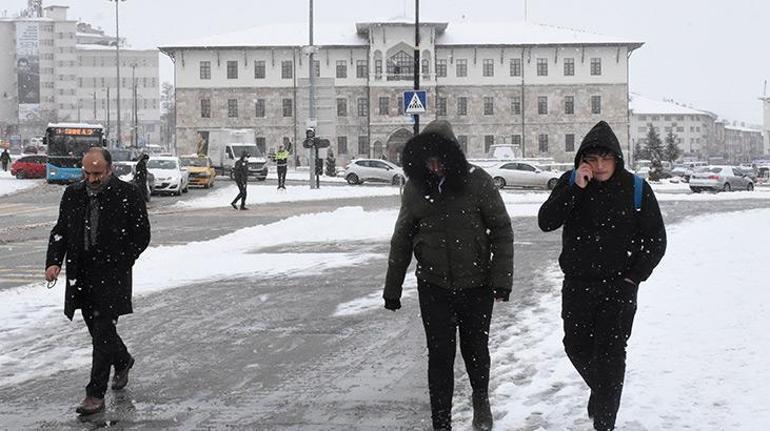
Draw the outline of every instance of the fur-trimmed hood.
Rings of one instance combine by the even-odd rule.
[[[403,169],[408,179],[420,187],[431,189],[437,184],[438,178],[427,169],[426,162],[429,157],[438,157],[444,165],[446,173],[444,184],[448,190],[456,191],[460,190],[465,186],[469,171],[469,166],[466,158],[454,134],[450,123],[444,120],[435,120],[428,124],[419,134],[408,141],[403,150],[402,157]]]

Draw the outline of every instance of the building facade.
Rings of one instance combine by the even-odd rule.
[[[770,98],[764,97],[760,99],[763,104],[763,128],[762,132],[763,136],[763,140],[764,154],[770,157]]]
[[[572,160],[583,136],[599,119],[611,123],[625,149],[628,145],[628,65],[630,55],[641,43],[532,24],[420,23],[420,87],[428,92],[428,112],[420,116],[421,126],[436,118],[448,119],[470,158],[483,158],[492,144],[512,144],[524,157],[550,157],[562,161]],[[268,26],[200,40],[162,46],[160,51],[171,57],[175,65],[177,145],[180,152],[192,152],[198,140],[214,128],[247,128],[256,130],[257,142],[268,153],[282,143],[302,141],[309,117],[308,80],[310,70],[306,32],[299,26]],[[398,162],[403,145],[413,134],[412,117],[403,114],[402,92],[413,88],[415,24],[399,20],[387,22],[364,22],[348,28],[323,23],[316,25],[315,63],[317,135],[330,139],[333,151],[342,162],[356,157],[384,157]]]
[[[50,6],[42,9],[42,17],[0,18],[0,113],[0,139],[25,141],[42,135],[48,122],[76,122],[99,123],[109,127],[111,141],[117,139],[117,84],[121,85],[121,142],[126,145],[134,140],[134,116],[138,117],[135,137],[138,143],[157,143],[160,129],[158,53],[156,49],[138,50],[121,46],[121,83],[116,82],[115,38],[84,24],[67,18],[67,6]]]
[[[748,127],[744,124],[732,124],[725,121],[718,121],[716,124],[716,131],[717,151],[714,156],[721,156],[725,161],[736,164],[741,163],[750,163],[755,160],[763,158],[765,152],[762,133],[761,129],[757,128]]]

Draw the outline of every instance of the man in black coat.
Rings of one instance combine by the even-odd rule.
[[[402,159],[408,180],[404,188],[401,207],[392,238],[383,298],[387,309],[395,311],[401,307],[400,300],[404,278],[413,253],[416,257],[419,301],[428,347],[428,375],[433,427],[437,430],[451,430],[451,414],[454,383],[454,360],[456,353],[456,332],[460,332],[460,347],[473,391],[473,430],[491,430],[493,422],[488,396],[490,365],[488,337],[494,300],[507,301],[512,288],[513,266],[513,235],[511,220],[501,197],[490,176],[485,171],[469,166],[448,121],[433,121],[419,135],[409,140],[404,148]]]
[[[7,172],[8,168],[8,164],[10,163],[11,159],[10,154],[9,154],[7,149],[3,149],[2,153],[0,153],[0,163],[2,166],[2,170]]]
[[[236,161],[233,168],[233,177],[239,189],[239,193],[231,203],[231,205],[234,209],[238,210],[237,201],[241,200],[240,210],[245,210],[249,209],[245,205],[247,194],[248,170],[248,159],[249,155],[245,152],[243,152],[239,160]]]
[[[602,120],[593,127],[583,140],[575,158],[575,169],[564,174],[539,212],[538,221],[542,231],[553,231],[563,226],[563,247],[559,262],[565,276],[562,292],[562,314],[565,335],[563,341],[567,355],[591,390],[587,413],[593,418],[595,430],[606,431],[614,429],[624,381],[626,349],[637,305],[637,294],[639,283],[647,280],[664,255],[666,248],[666,232],[657,201],[650,185],[626,171],[619,142],[608,124]]]
[[[136,167],[135,184],[140,190],[146,203],[148,199],[147,192],[148,194],[147,181],[148,177],[147,164],[147,160],[149,159],[149,155],[143,153],[137,162]]]
[[[86,389],[86,397],[77,409],[78,414],[91,414],[102,410],[111,367],[115,368],[112,386],[114,390],[122,389],[128,382],[128,372],[135,362],[117,332],[116,327],[119,316],[132,313],[132,267],[135,261],[146,248],[150,240],[150,226],[144,201],[136,187],[120,180],[111,174],[111,155],[105,148],[93,148],[84,155],[82,163],[85,180],[66,187],[61,201],[58,221],[51,231],[46,260],[46,280],[52,283],[56,280],[66,259],[65,314],[71,321],[76,309],[80,309],[91,336],[93,344],[91,377]]]

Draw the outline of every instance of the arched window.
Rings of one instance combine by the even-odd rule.
[[[414,58],[402,50],[387,59],[387,80],[391,81],[396,80],[412,80],[414,77],[413,72],[414,74]]]

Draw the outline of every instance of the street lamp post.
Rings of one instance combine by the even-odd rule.
[[[107,0],[110,1],[115,1],[116,34],[116,52],[117,88],[116,100],[117,102],[117,130],[116,143],[120,145],[121,139],[121,111],[120,88],[121,84],[120,79],[120,60],[119,47],[120,43],[119,30],[119,2],[124,0]]]

